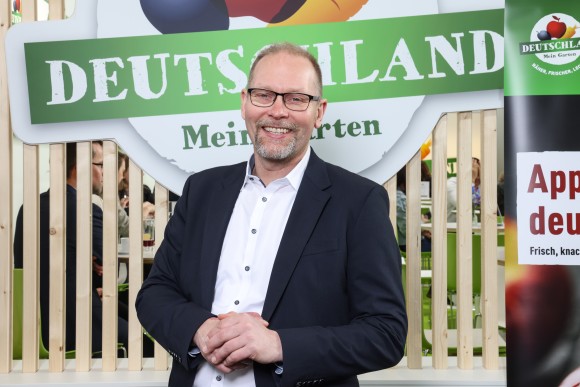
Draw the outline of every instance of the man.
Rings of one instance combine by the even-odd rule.
[[[76,273],[77,269],[76,244],[76,190],[77,180],[76,157],[76,143],[68,143],[66,150],[66,174],[67,178],[66,205],[66,296],[66,330],[65,334],[66,350],[74,350],[76,346]],[[95,353],[102,350],[102,304],[96,289],[102,287],[102,271],[103,215],[101,207],[94,203],[92,207],[93,217],[92,241],[93,269],[93,292],[92,305],[93,309],[92,334],[92,349]],[[40,301],[43,343],[48,347],[49,337],[49,288],[50,284],[49,267],[50,263],[49,250],[50,189],[40,195],[39,206],[40,210]],[[103,180],[103,156],[102,141],[92,142],[92,181],[93,199],[102,192]],[[14,244],[14,253],[15,267],[23,268],[23,207],[21,207],[17,217]],[[118,333],[120,342],[126,347],[128,334],[127,320],[119,319]]]
[[[447,192],[447,222],[457,222],[457,176],[453,176],[448,179],[446,184]],[[481,202],[480,189],[480,162],[478,158],[472,157],[472,207],[480,206]]]
[[[319,159],[309,147],[312,129],[321,125],[327,102],[321,98],[322,84],[320,69],[315,59],[302,48],[289,44],[274,44],[257,55],[249,75],[248,86],[241,94],[241,112],[254,145],[254,153],[248,163],[216,168],[194,174],[188,179],[155,258],[154,265],[137,298],[137,313],[144,327],[175,358],[169,383],[173,386],[292,386],[299,385],[358,386],[357,374],[393,366],[403,357],[407,325],[401,278],[400,254],[388,216],[388,197],[383,187]]]

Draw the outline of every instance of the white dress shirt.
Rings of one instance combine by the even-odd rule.
[[[231,312],[255,312],[261,315],[271,273],[283,233],[310,156],[310,147],[304,157],[288,175],[272,182],[266,188],[259,178],[251,174],[254,164],[253,155],[249,160],[245,179],[236,202],[225,236],[222,248],[215,287],[215,293],[211,313],[216,314]],[[255,387],[254,373],[252,366],[226,374],[221,373],[205,360],[200,364],[193,387]]]

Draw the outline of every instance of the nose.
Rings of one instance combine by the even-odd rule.
[[[273,104],[269,109],[269,113],[272,117],[279,118],[288,116],[288,110],[285,105],[283,99],[284,98],[280,95],[276,95],[276,97]]]

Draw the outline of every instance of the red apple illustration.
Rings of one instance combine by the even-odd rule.
[[[556,344],[570,322],[574,308],[573,291],[574,287],[573,278],[565,266],[547,265],[529,265],[521,277],[506,284],[506,316],[509,328],[507,332],[509,344],[518,358],[518,363],[532,367],[539,362]]]
[[[561,19],[556,16],[552,16],[555,20],[549,22],[546,29],[550,36],[554,38],[559,38],[563,36],[566,31],[567,27],[565,23],[560,21],[560,20]]]

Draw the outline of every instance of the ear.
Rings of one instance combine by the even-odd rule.
[[[327,101],[326,99],[322,99],[319,103],[316,112],[315,128],[319,128],[322,124],[322,122],[327,106]]]

